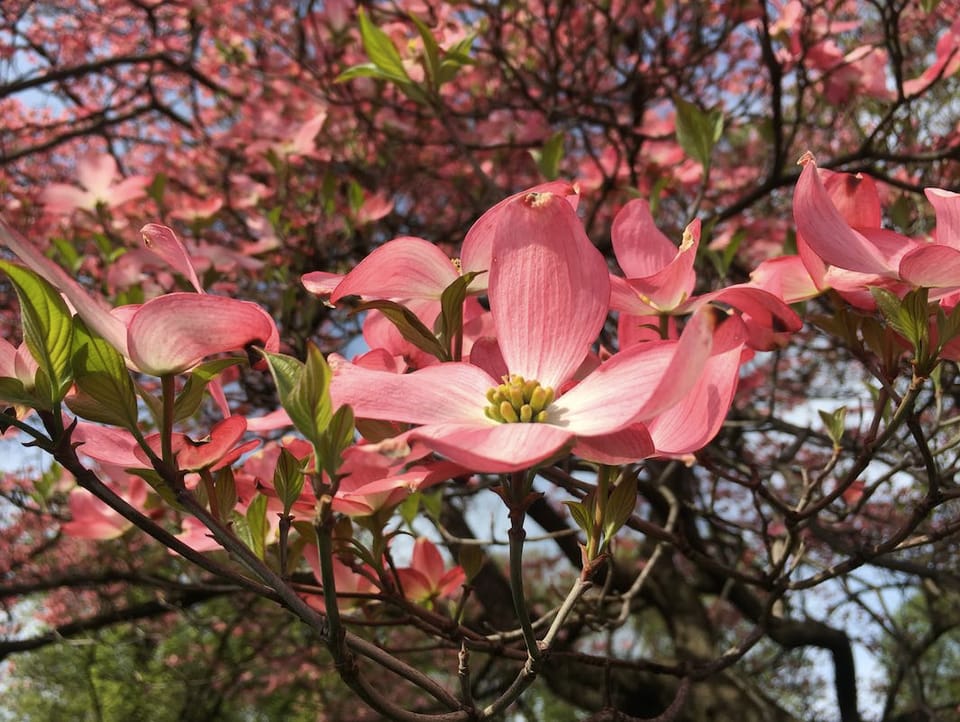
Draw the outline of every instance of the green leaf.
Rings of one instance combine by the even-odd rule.
[[[458,563],[464,571],[466,578],[466,582],[470,583],[482,569],[485,559],[484,554],[480,547],[474,544],[461,545],[458,555]]]
[[[72,242],[63,237],[58,236],[51,239],[51,243],[55,247],[60,258],[60,264],[69,270],[75,273],[79,268],[83,260],[83,256],[79,253]]]
[[[541,149],[530,151],[531,155],[536,163],[543,177],[549,180],[555,180],[559,174],[559,167],[564,155],[564,142],[565,136],[562,131],[557,131],[548,138]]]
[[[268,530],[267,515],[267,497],[258,493],[250,503],[244,516],[235,510],[231,515],[231,525],[236,536],[260,559],[264,559],[266,543],[266,535]]]
[[[843,406],[830,413],[823,410],[818,410],[819,415],[830,438],[835,448],[839,448],[845,429],[845,419],[847,411],[846,406]]]
[[[376,300],[363,303],[357,307],[357,311],[378,310],[389,320],[394,324],[405,340],[441,361],[449,361],[450,359],[444,347],[436,337],[413,312],[396,302],[385,300]]]
[[[463,305],[469,285],[481,272],[470,272],[459,277],[444,290],[441,296],[441,313],[437,321],[440,343],[444,349],[446,349],[451,360],[459,360],[462,341]]]
[[[429,27],[414,14],[410,14],[410,17],[422,39],[424,46],[424,66],[427,78],[431,86],[435,88],[438,86],[437,80],[439,76],[440,62],[440,49]]]
[[[362,77],[368,77],[383,80],[391,80],[393,79],[377,67],[371,63],[363,63],[351,67],[340,73],[335,80],[337,82],[346,82],[355,78]]]
[[[921,355],[928,346],[929,337],[927,289],[922,288],[910,292],[901,300],[893,293],[883,288],[871,287],[870,291],[887,323],[912,344],[917,355]]]
[[[568,507],[575,522],[580,529],[583,530],[588,541],[593,538],[594,530],[595,495],[591,492],[581,502],[573,501],[564,501],[563,503]]]
[[[940,305],[937,306],[937,317],[938,345],[939,343],[938,353],[942,350],[944,346],[960,334],[960,303],[951,310],[949,314],[945,313]]]
[[[289,356],[263,352],[276,383],[281,404],[287,412],[296,428],[314,445],[318,445],[333,415],[332,404],[329,394],[330,369],[317,347],[312,343],[308,345],[306,365]]]
[[[214,478],[213,496],[209,501],[211,512],[215,518],[222,521],[230,519],[233,511],[238,501],[234,474],[232,468],[228,466],[222,468],[215,473]]]
[[[420,492],[415,492],[406,497],[397,508],[401,518],[408,526],[412,525],[418,514],[420,506]]]
[[[274,488],[284,508],[284,514],[288,514],[293,505],[299,498],[303,489],[304,483],[303,463],[299,460],[286,448],[282,448],[274,471],[273,480]]]
[[[159,473],[155,469],[149,468],[128,468],[126,471],[145,480],[150,487],[156,492],[159,497],[171,507],[179,511],[185,511],[182,505],[177,501],[175,493]]]
[[[159,205],[162,205],[164,193],[165,193],[168,178],[163,172],[157,173],[153,180],[146,190],[146,194]]]
[[[77,392],[67,399],[67,405],[76,415],[89,420],[131,430],[136,429],[138,421],[138,405],[133,381],[121,354],[102,338],[91,333],[79,316],[74,318],[71,359]]]
[[[442,492],[439,488],[434,490],[421,492],[421,503],[425,511],[430,518],[439,519],[442,509],[442,501],[443,503]]]
[[[208,361],[194,368],[176,399],[174,406],[174,421],[178,422],[192,417],[198,409],[202,401],[204,392],[211,381],[217,377],[227,368],[243,363],[243,359],[234,357],[235,358],[217,359]]]
[[[32,407],[43,403],[31,390],[27,390],[19,380],[11,377],[0,378],[0,400],[6,404],[21,405]]]
[[[24,339],[31,354],[39,365],[35,386],[37,397],[43,402],[44,408],[51,408],[62,400],[74,380],[70,361],[73,327],[71,314],[66,304],[52,285],[31,271],[7,261],[0,261],[0,269],[7,274],[14,286],[20,302],[21,317]]]
[[[354,180],[351,179],[348,185],[347,194],[348,205],[352,211],[356,211],[360,209],[364,203],[365,195],[364,191],[361,185]]]
[[[714,147],[721,137],[723,129],[723,116],[721,110],[703,111],[695,104],[677,97],[673,99],[677,110],[675,125],[677,140],[686,154],[691,158],[701,163],[704,168],[709,167],[712,152]]]
[[[402,58],[388,35],[377,27],[371,22],[363,8],[359,8],[358,15],[362,42],[367,55],[372,63],[385,74],[387,78],[396,81],[409,83],[410,79],[403,65]]]
[[[338,408],[332,417],[327,427],[322,434],[317,445],[318,463],[331,480],[335,477],[342,462],[343,452],[355,442],[355,419],[352,409],[348,404]]]
[[[637,497],[637,477],[631,474],[618,483],[608,498],[604,513],[603,533],[605,542],[608,543],[630,518],[636,505]]]

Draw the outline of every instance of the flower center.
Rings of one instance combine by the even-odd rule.
[[[548,418],[546,409],[556,396],[552,387],[543,387],[537,380],[526,380],[520,375],[503,376],[504,383],[489,389],[485,395],[490,404],[483,409],[487,417],[501,423],[517,423],[544,422]]]

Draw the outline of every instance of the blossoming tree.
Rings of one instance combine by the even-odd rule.
[[[50,461],[40,468],[4,473],[0,594],[7,607],[0,653],[15,674],[19,655],[64,640],[122,639],[130,622],[153,642],[131,665],[199,674],[205,694],[183,695],[181,718],[240,718],[258,709],[276,719],[476,720],[589,711],[595,719],[884,719],[956,706],[914,663],[959,621],[942,612],[955,597],[957,367],[960,319],[957,71],[960,67],[960,30],[955,3],[357,3],[114,2],[96,6],[9,2],[0,7],[2,246],[4,336],[0,340],[0,425],[7,447],[34,446]],[[925,635],[901,629],[889,607],[908,601],[929,611]],[[889,675],[871,682],[870,653],[883,648]],[[101,713],[142,716],[112,697]]]

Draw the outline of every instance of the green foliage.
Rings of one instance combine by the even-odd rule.
[[[316,345],[310,344],[307,353],[307,360],[305,364],[294,358],[280,354],[264,353],[277,387],[280,402],[290,417],[295,427],[312,443],[316,445],[327,428],[333,415],[332,403],[329,394],[330,369]]]
[[[273,481],[274,488],[284,508],[284,514],[289,514],[292,506],[300,496],[304,483],[303,464],[290,452],[284,447],[280,452],[274,472]]]
[[[427,326],[411,311],[401,304],[387,300],[376,300],[363,303],[358,306],[357,311],[375,310],[379,311],[396,326],[403,338],[422,350],[442,361],[449,361],[448,352]]]
[[[712,152],[714,147],[722,135],[724,123],[723,112],[718,109],[703,111],[694,103],[688,102],[678,97],[673,100],[677,110],[676,121],[676,131],[677,141],[688,156],[697,161],[706,169],[710,166]]]
[[[531,154],[544,178],[548,180],[555,180],[559,175],[560,165],[564,156],[564,143],[565,135],[562,131],[558,131],[549,136],[540,150],[531,150]]]
[[[892,682],[899,680],[893,712],[908,713],[918,709],[925,709],[936,713],[930,719],[936,721],[953,719],[960,699],[960,601],[956,592],[947,591],[929,583],[922,591],[904,601],[892,618],[893,635],[885,639],[881,652],[882,664]]]
[[[20,302],[21,322],[25,343],[39,366],[35,383],[37,403],[40,408],[51,408],[63,398],[72,383],[71,350],[73,327],[69,309],[54,287],[38,275],[20,266],[0,260],[0,269],[11,279]]]
[[[138,418],[137,399],[133,381],[121,354],[103,339],[91,333],[79,317],[75,317],[71,358],[77,391],[66,403],[75,414],[89,420],[130,429],[136,429]]]
[[[843,406],[830,413],[820,409],[818,412],[828,435],[833,443],[835,448],[839,448],[840,442],[844,433],[847,408]]]
[[[273,619],[271,625],[244,635],[233,634],[243,615],[258,613],[233,609],[228,603],[219,600],[205,604],[202,612],[227,621],[222,625],[203,626],[193,615],[171,618],[172,624],[155,628],[151,622],[116,626],[85,638],[70,640],[17,656],[16,664],[5,684],[0,721],[47,722],[58,719],[73,722],[128,722],[133,719],[166,722],[315,722],[325,699],[338,690],[333,674],[318,679],[294,675],[281,686],[267,691],[265,677],[270,674],[270,659],[281,659],[298,648],[308,649],[310,644],[299,625],[291,625],[283,618]],[[334,714],[321,719],[348,721],[349,717]],[[249,676],[240,674],[243,669],[257,672]]]

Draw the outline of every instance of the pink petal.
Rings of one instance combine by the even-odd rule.
[[[466,581],[466,575],[464,569],[459,566],[455,566],[444,573],[442,577],[438,580],[437,589],[439,596],[444,597],[449,597],[457,593]]]
[[[78,422],[72,435],[72,440],[81,444],[78,449],[81,454],[95,460],[126,468],[143,468],[144,464],[135,452],[140,448],[137,443],[128,431],[117,428],[100,426],[85,422]]]
[[[617,431],[632,423],[651,419],[679,401],[696,383],[711,352],[717,311],[708,307],[699,311],[691,318],[678,341],[653,342],[634,346],[619,352],[548,408],[550,423],[560,423],[577,435],[597,436]]]
[[[556,456],[573,444],[574,435],[566,430],[548,423],[508,423],[485,426],[474,424],[450,424],[424,426],[408,432],[407,438],[421,441],[432,450],[465,467],[480,473],[507,473],[531,468]]]
[[[87,491],[79,488],[74,488],[67,499],[71,515],[71,521],[62,524],[61,528],[64,533],[75,538],[102,540],[114,539],[122,535],[132,524],[118,513]]]
[[[599,436],[578,436],[572,453],[593,462],[614,465],[632,463],[652,456],[657,450],[645,425],[637,423],[615,432]]]
[[[683,239],[673,258],[657,271],[644,277],[628,277],[628,283],[641,299],[660,311],[672,311],[685,301],[693,292],[696,280],[696,276],[693,268],[700,239],[700,221],[696,220],[685,229]]]
[[[833,204],[848,225],[860,230],[880,228],[882,217],[881,205],[875,181],[869,176],[858,173],[837,172],[826,169],[819,169],[818,174]]]
[[[218,461],[225,457],[230,450],[238,443],[247,429],[247,421],[243,416],[235,415],[222,420],[211,429],[209,441],[201,442],[187,442],[183,447],[177,457],[178,465],[183,469],[199,469],[212,466]]]
[[[434,543],[425,537],[421,537],[416,540],[413,550],[410,567],[424,574],[430,581],[432,586],[443,576],[445,568],[442,556]]]
[[[678,251],[677,245],[671,241],[658,229],[650,212],[648,201],[641,199],[636,199],[627,203],[616,215],[611,231],[612,244],[620,267],[627,278],[645,278],[659,272],[674,260]]]
[[[612,274],[609,279],[611,288],[610,309],[637,316],[657,315],[658,310],[642,298],[639,290],[628,280]]]
[[[565,197],[573,209],[577,208],[579,197],[579,191],[576,186],[564,181],[551,181],[533,187],[504,199],[489,209],[478,219],[467,233],[462,244],[461,259],[463,272],[480,271],[487,271],[491,270],[492,242],[495,229],[500,220],[500,216],[505,206],[514,200],[531,192],[548,192]],[[470,288],[477,293],[487,289],[489,281],[488,274],[483,273],[472,282]]]
[[[786,256],[763,261],[750,275],[750,284],[768,292],[790,304],[811,298],[819,294],[820,290],[807,270],[799,256]]]
[[[957,20],[939,39],[935,47],[936,59],[918,78],[905,81],[903,85],[904,96],[909,97],[921,94],[931,85],[939,79],[948,77],[960,69],[960,20]]]
[[[79,160],[77,168],[77,174],[81,185],[93,194],[98,201],[106,201],[110,200],[108,191],[118,171],[117,165],[113,156],[105,153],[99,154],[90,154]]]
[[[960,250],[960,194],[937,188],[926,188],[925,193],[926,197],[934,207],[936,215],[936,239],[938,244],[946,246]]]
[[[850,227],[840,214],[828,195],[820,179],[815,163],[811,161],[806,163],[797,184],[794,196],[794,217],[798,232],[814,252],[825,262],[838,267],[859,272],[891,276],[895,273],[889,262],[863,234]]]
[[[198,293],[202,293],[203,291],[192,263],[184,245],[176,235],[169,227],[154,223],[150,223],[142,227],[140,232],[147,247],[164,261],[174,270],[188,280]]]
[[[693,387],[678,403],[648,422],[648,428],[658,453],[668,455],[680,455],[695,451],[705,446],[719,431],[730,407],[737,384],[745,332],[742,322],[735,317],[731,317],[720,328],[715,338],[715,345],[719,351],[712,354],[705,366],[702,374]]]
[[[132,176],[111,187],[108,191],[108,197],[104,199],[112,207],[117,207],[131,200],[142,198],[145,194],[145,190],[152,182],[151,178],[143,176]]]
[[[411,568],[403,568],[396,571],[405,597],[410,600],[416,602],[425,602],[431,599],[435,591],[430,579],[419,570]]]
[[[224,352],[244,350],[251,343],[275,351],[278,346],[278,332],[271,318],[258,306],[252,303],[208,294],[174,293],[152,299],[138,309],[131,320],[128,330],[128,345],[130,358],[140,371],[157,376],[184,372],[206,357]]]
[[[52,183],[41,192],[40,200],[45,206],[46,212],[58,214],[67,214],[78,208],[91,209],[96,206],[96,200],[92,194],[75,186],[59,183]]]
[[[944,245],[934,244],[925,244],[914,249],[905,255],[901,261],[899,271],[901,277],[906,281],[916,286],[931,288],[945,288],[960,287],[960,249]]]
[[[331,296],[331,302],[335,303],[345,296],[356,295],[364,298],[391,299],[426,298],[438,300],[444,289],[460,276],[452,261],[435,245],[422,239],[413,237],[402,237],[390,241],[374,251],[345,276]]]
[[[0,377],[7,378],[18,378],[16,371],[17,348],[0,336]]]
[[[248,430],[254,433],[262,433],[290,427],[293,425],[287,412],[282,408],[258,417],[248,418]]]
[[[301,277],[301,281],[307,291],[322,298],[328,298],[342,281],[345,274],[339,274],[317,271],[305,274]]]
[[[330,356],[329,361],[334,373],[331,383],[331,393],[335,406],[349,404],[357,417],[420,424],[451,423],[471,423],[481,426],[495,426],[498,424],[484,416],[487,390],[499,383],[488,376],[483,370],[466,363],[447,363],[430,366],[408,374],[400,374],[368,369],[352,364],[336,356]]]
[[[695,301],[696,306],[709,302],[727,304],[743,313],[748,324],[748,331],[752,336],[751,347],[760,350],[771,350],[779,346],[788,334],[798,331],[802,326],[803,320],[781,300],[772,294],[745,284],[738,284],[698,297]]]
[[[538,380],[542,385],[557,388],[570,377],[586,356],[605,320],[610,298],[609,272],[602,254],[590,243],[576,214],[564,198],[548,193],[529,193],[504,205],[494,236],[489,297],[501,351],[511,373]]]
[[[618,340],[621,351],[638,344],[659,341],[667,339],[676,339],[679,335],[677,327],[677,316],[667,316],[667,332],[665,337],[660,333],[661,317],[657,315],[633,315],[625,313],[620,313],[618,321]]]

